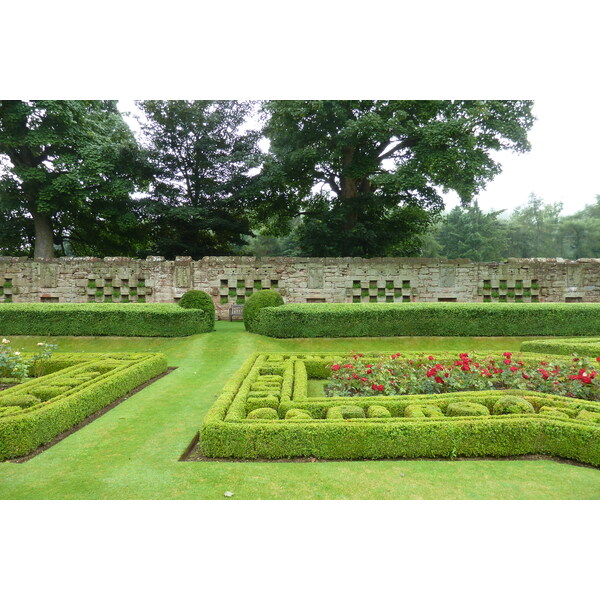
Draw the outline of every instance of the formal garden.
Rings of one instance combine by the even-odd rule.
[[[177,305],[0,304],[0,358],[0,495],[5,498],[440,498],[596,498],[600,484],[600,430],[599,378],[600,337],[600,312],[594,304],[552,304],[512,305],[404,303],[396,305],[288,305],[274,289],[256,291],[244,306],[244,322],[215,321],[214,302],[205,292],[189,291]]]

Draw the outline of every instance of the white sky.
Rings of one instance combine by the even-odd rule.
[[[483,211],[506,209],[507,213],[517,207],[526,203],[530,193],[534,193],[548,203],[563,202],[563,214],[570,214],[582,209],[585,205],[595,203],[595,196],[600,193],[600,165],[597,147],[600,136],[600,115],[596,100],[577,100],[577,120],[573,119],[572,107],[563,98],[535,100],[533,112],[537,119],[528,136],[533,150],[524,154],[517,154],[506,151],[495,154],[503,168],[502,173],[489,183],[478,199]],[[119,101],[119,110],[139,114],[133,101]],[[451,193],[445,196],[447,210],[459,204],[458,195]],[[137,121],[132,117],[126,120],[134,130],[138,130]]]

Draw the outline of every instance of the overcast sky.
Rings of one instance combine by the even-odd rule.
[[[507,213],[516,207],[525,204],[530,194],[534,193],[547,203],[562,202],[564,207],[563,214],[570,214],[581,209],[587,204],[595,203],[595,196],[600,193],[600,172],[597,147],[600,136],[600,115],[595,100],[578,100],[577,120],[573,119],[572,108],[563,97],[553,100],[545,99],[534,101],[533,112],[537,119],[529,134],[532,150],[525,154],[514,154],[510,152],[501,152],[496,155],[503,168],[503,172],[490,182],[478,198],[480,206],[484,211],[506,209]],[[137,114],[137,109],[133,101],[119,101],[119,110]],[[446,207],[451,208],[459,204],[458,196],[452,192],[446,196]],[[138,130],[137,123],[134,118],[128,118],[128,122],[134,130]]]

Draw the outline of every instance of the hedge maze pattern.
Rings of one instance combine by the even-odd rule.
[[[309,379],[324,379],[330,375],[330,365],[342,359],[339,354],[311,354],[257,353],[248,358],[239,371],[229,380],[201,426],[199,441],[201,451],[208,457],[248,459],[257,458],[273,459],[299,457],[338,459],[493,457],[542,454],[600,466],[600,403],[522,390],[506,390],[425,395],[358,397],[311,397],[308,393]],[[364,353],[366,358],[377,353]]]
[[[0,461],[28,454],[43,444],[51,442],[61,433],[78,424],[84,419],[154,377],[165,371],[167,367],[165,355],[155,353],[69,354],[65,353],[43,362],[39,367],[44,374],[21,384],[0,392]]]

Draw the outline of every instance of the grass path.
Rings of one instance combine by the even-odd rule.
[[[61,351],[163,351],[177,370],[148,387],[89,425],[30,461],[22,464],[0,463],[0,499],[222,499],[226,490],[234,491],[234,499],[600,499],[600,470],[546,461],[392,461],[292,463],[256,463],[178,462],[179,457],[195,434],[203,417],[227,379],[251,352],[274,350],[314,351],[415,350],[500,350],[517,351],[523,338],[413,338],[277,340],[245,333],[242,323],[217,322],[217,332],[177,339],[121,338],[53,338]],[[12,337],[13,345],[30,350],[40,338]]]

